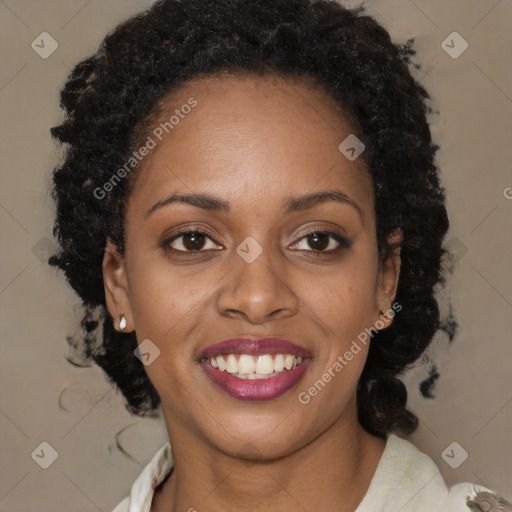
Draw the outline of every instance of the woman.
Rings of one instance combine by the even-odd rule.
[[[441,323],[433,288],[441,282],[442,241],[449,224],[434,159],[436,151],[426,119],[428,95],[407,70],[412,49],[393,45],[387,32],[370,17],[328,1],[292,0],[161,1],[121,25],[107,37],[97,53],[76,67],[60,95],[67,119],[51,133],[69,146],[64,163],[54,173],[54,195],[57,205],[55,231],[61,250],[50,262],[63,270],[84,304],[84,348],[122,392],[132,413],[147,415],[161,408],[170,441],[159,450],[115,511],[297,510],[374,511],[489,510],[484,501],[503,499],[484,488],[461,483],[448,490],[434,462],[396,434],[411,433],[418,419],[406,409],[407,392],[398,376],[423,354]]]

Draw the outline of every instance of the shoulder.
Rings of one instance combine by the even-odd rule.
[[[483,510],[488,511],[492,508],[475,508],[477,504],[475,497],[488,493],[494,496],[500,496],[487,488],[469,483],[463,483],[448,487],[434,461],[410,442],[391,433],[387,440],[386,447],[368,491],[367,501],[363,500],[361,509],[356,512],[391,510],[397,509],[406,512],[430,512],[434,509],[438,512],[479,512]]]

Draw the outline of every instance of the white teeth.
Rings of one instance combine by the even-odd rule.
[[[229,354],[227,359],[226,366],[225,370],[229,373],[238,373],[238,363],[236,358],[234,354]]]
[[[218,369],[222,371],[224,371],[226,368],[226,364],[224,358],[221,356],[217,356],[216,360],[218,365]]]
[[[241,354],[238,363],[238,373],[246,375],[255,373],[255,362],[252,356],[247,354]]]
[[[287,370],[291,370],[293,366],[294,360],[295,359],[293,355],[287,354],[286,354],[284,358],[284,363],[285,367]]]
[[[284,357],[282,354],[278,354],[275,356],[274,363],[274,369],[276,372],[280,372],[283,371],[285,366]]]
[[[228,354],[208,359],[212,367],[231,374],[237,377],[248,379],[258,379],[272,377],[277,375],[285,370],[291,370],[303,362],[303,358],[295,356],[291,354],[277,354],[273,356],[269,354],[254,356],[247,354]]]
[[[273,360],[271,356],[267,354],[268,355],[262,355],[258,356],[258,359],[256,363],[255,369],[255,373],[263,375],[269,375],[274,372],[274,367]]]

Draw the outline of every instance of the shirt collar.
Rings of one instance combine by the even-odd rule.
[[[378,510],[404,509],[403,512],[408,511],[433,510],[432,504],[443,504],[447,497],[448,491],[438,468],[432,460],[409,442],[391,433],[387,439],[385,448],[365,496],[355,512],[372,512]],[[128,512],[150,512],[155,491],[173,469],[174,463],[170,443],[166,442],[158,451],[133,484],[129,498]],[[452,510],[468,510],[466,503],[468,496],[469,484],[460,484],[451,489],[450,498],[456,505]],[[489,491],[485,487],[479,490]]]
[[[155,490],[171,471],[174,465],[174,461],[171,450],[170,443],[166,442],[158,451],[133,484],[130,495],[130,501],[129,512],[150,512],[150,510]]]

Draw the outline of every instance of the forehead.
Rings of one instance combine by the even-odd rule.
[[[223,197],[231,202],[243,199],[246,206],[253,202],[266,205],[281,204],[282,197],[323,189],[338,189],[358,202],[372,207],[373,188],[370,176],[362,159],[350,161],[339,151],[338,145],[354,131],[338,104],[320,88],[310,81],[272,76],[250,76],[214,76],[191,81],[162,101],[158,114],[147,127],[147,133],[156,143],[152,153],[141,164],[130,201],[139,205],[160,199],[164,193],[206,192]]]

